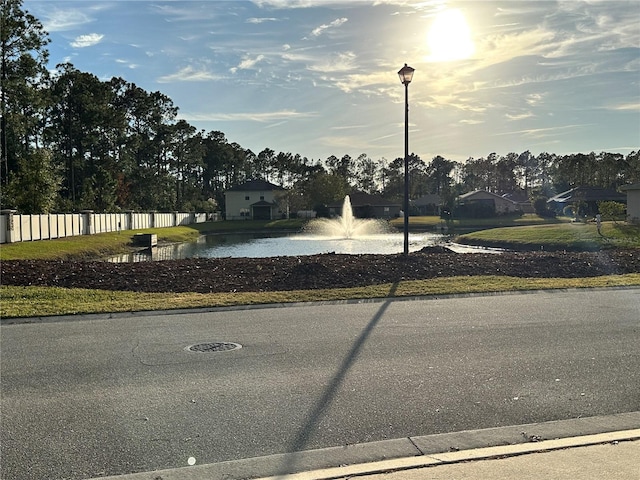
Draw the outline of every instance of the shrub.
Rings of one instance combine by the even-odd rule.
[[[613,201],[603,201],[598,203],[598,209],[600,214],[602,215],[603,219],[615,221],[624,217],[626,206],[622,203],[617,202]]]
[[[536,214],[542,217],[551,218],[556,217],[556,212],[548,208],[547,203],[547,197],[539,197],[534,200],[533,204],[534,210]]]

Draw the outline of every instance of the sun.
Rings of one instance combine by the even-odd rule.
[[[435,17],[427,36],[427,41],[430,52],[427,60],[435,62],[454,61],[471,57],[475,51],[475,47],[471,36],[471,32],[463,13],[457,9],[449,9],[440,13]]]

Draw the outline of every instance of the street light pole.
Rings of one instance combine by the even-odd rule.
[[[409,117],[408,94],[408,85],[412,80],[414,69],[405,63],[404,67],[398,72],[401,82],[405,87],[405,139],[404,162],[404,204],[403,208],[404,212],[404,255],[408,255],[409,251],[409,170],[408,166],[409,158]]]

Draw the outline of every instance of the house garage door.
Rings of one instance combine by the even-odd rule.
[[[269,206],[254,206],[253,209],[253,219],[258,220],[270,220],[271,218],[271,207]]]

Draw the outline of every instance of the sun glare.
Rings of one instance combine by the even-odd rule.
[[[435,17],[428,34],[427,40],[430,52],[426,60],[437,62],[452,61],[459,60],[471,57],[475,50],[474,44],[471,38],[471,32],[464,16],[460,10],[454,9],[449,9],[440,13]]]

